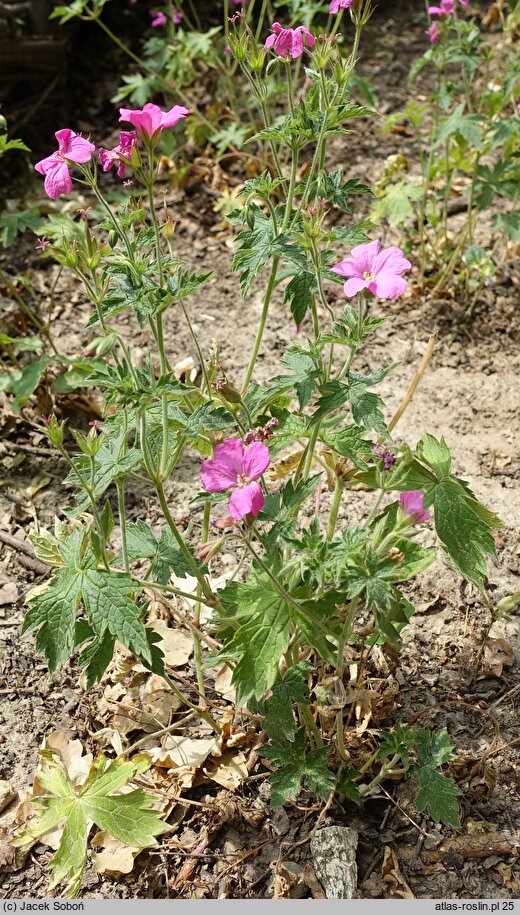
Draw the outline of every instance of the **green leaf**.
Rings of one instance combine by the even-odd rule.
[[[441,119],[440,123],[433,140],[434,147],[437,148],[442,145],[448,138],[452,137],[461,138],[478,150],[482,149],[482,130],[480,126],[480,116],[472,114],[464,114],[465,102],[461,102],[447,118]]]
[[[102,636],[106,629],[115,637],[139,657],[151,662],[151,654],[144,625],[141,620],[141,611],[132,596],[141,589],[126,573],[90,570],[84,571],[82,585],[82,601],[91,623],[98,636]]]
[[[475,510],[475,500],[468,496],[468,491],[455,479],[441,481],[430,494],[433,501],[436,532],[445,553],[463,577],[482,588],[484,578],[487,573],[486,556],[495,556],[495,542],[488,523],[479,516],[479,512]],[[500,523],[495,523],[491,526],[498,527]]]
[[[312,359],[307,355],[296,352],[287,352],[282,359],[282,365],[290,371],[289,375],[276,376],[272,381],[275,386],[280,385],[284,388],[289,385],[295,388],[300,408],[302,411],[311,398],[313,393],[315,381],[319,373]]]
[[[29,600],[29,609],[23,622],[22,633],[38,629],[37,648],[45,654],[50,673],[54,673],[71,656],[74,646],[75,623],[77,610],[80,603],[82,584],[82,573],[69,569],[62,569],[55,575],[46,591]]]
[[[290,241],[292,237],[288,232],[278,234],[274,226],[271,216],[266,216],[257,204],[250,204],[250,210],[254,220],[254,228],[241,231],[237,237],[239,245],[233,260],[232,269],[240,272],[240,286],[244,298],[251,284],[271,256],[283,257],[298,264],[306,270],[307,260],[299,247]]]
[[[262,755],[269,759],[279,767],[270,777],[271,795],[271,805],[275,807],[280,806],[289,800],[296,800],[300,792],[303,781],[323,802],[327,800],[334,785],[334,777],[327,765],[331,747],[325,747],[307,752],[306,747],[305,730],[301,729],[296,735],[294,741],[280,739],[262,750]]]
[[[130,450],[125,450],[126,435],[124,433],[115,437],[105,436],[94,459],[93,490],[93,498],[97,501],[112,484],[125,478],[132,470],[136,470],[142,464],[142,455],[140,450],[134,446]],[[90,480],[91,465],[89,457],[82,454],[72,459],[72,467],[64,483],[73,484],[76,488],[77,508],[78,512],[84,511],[91,502],[80,485],[77,473],[84,479]]]
[[[153,564],[151,580],[161,584],[167,584],[172,571],[178,576],[183,578],[192,574],[192,570],[183,554],[177,545],[169,528],[162,529],[157,540],[150,527],[143,520],[127,523],[127,546],[129,559],[149,558]]]
[[[456,783],[452,779],[442,775],[430,767],[424,767],[417,772],[420,788],[415,801],[415,806],[419,812],[426,812],[434,820],[455,828],[460,827],[460,815],[459,806],[456,798],[462,794]]]
[[[371,454],[371,448],[373,443],[363,438],[364,430],[356,424],[351,424],[339,430],[332,428],[322,427],[320,434],[321,440],[333,450],[337,454],[350,459],[356,468],[364,471],[367,467],[366,460],[370,458]]]
[[[52,874],[51,888],[66,881],[65,896],[76,896],[79,890],[86,862],[88,837],[93,825],[129,846],[136,848],[154,847],[157,843],[156,837],[169,829],[162,820],[161,813],[152,807],[152,800],[142,789],[116,794],[136,776],[150,768],[150,758],[143,753],[129,762],[119,757],[110,763],[103,755],[95,760],[82,787],[78,789],[71,781],[62,761],[50,751],[41,751],[41,768],[37,774],[45,793],[34,800],[36,814],[27,827],[14,841],[15,846],[29,845],[60,823],[65,822],[58,849],[50,863]]]
[[[238,585],[235,592],[235,606],[241,617],[246,617],[246,621],[240,625],[231,639],[218,655],[220,661],[236,661],[232,681],[237,691],[237,707],[245,706],[250,698],[258,700],[262,699],[266,691],[272,687],[277,675],[279,662],[288,645],[291,620],[291,606],[275,587],[271,579],[264,574],[254,573],[253,577],[246,583]]]
[[[417,454],[420,459],[428,464],[434,471],[437,476],[441,479],[449,477],[451,470],[451,454],[443,437],[440,441],[430,434],[424,434],[417,446]]]
[[[30,210],[26,210],[13,213],[4,212],[0,217],[0,244],[5,248],[10,247],[18,235],[30,230],[37,232],[42,228],[43,222],[41,217],[36,211]]]
[[[317,294],[317,284],[314,274],[306,270],[302,269],[294,275],[286,287],[284,295],[284,304],[290,303],[291,314],[298,329],[306,317],[307,312],[312,306],[314,299]]]
[[[293,741],[296,732],[295,722],[292,703],[308,704],[308,690],[306,679],[311,669],[311,665],[307,662],[302,662],[288,670],[284,678],[274,685],[271,697],[264,703],[264,714],[263,727],[272,741],[283,740]]]

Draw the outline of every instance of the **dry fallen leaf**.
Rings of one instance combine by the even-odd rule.
[[[172,667],[179,667],[185,665],[193,652],[193,641],[191,637],[181,630],[169,628],[165,620],[158,619],[150,622],[148,627],[155,630],[161,637],[161,641],[157,643],[158,647],[164,654],[164,661],[167,666]]]
[[[17,793],[8,782],[4,780],[0,780],[0,813],[2,813],[9,804],[14,800],[17,795]]]
[[[500,678],[503,671],[503,667],[510,667],[514,665],[516,659],[514,650],[508,641],[501,638],[494,639],[488,638],[485,644],[485,648],[481,671],[483,676]]]
[[[47,472],[39,472],[33,479],[31,484],[24,490],[24,495],[30,500],[41,490],[47,487],[52,482],[52,478]]]
[[[0,606],[6,606],[14,604],[18,598],[18,587],[14,582],[10,582],[0,587]]]
[[[102,851],[93,853],[92,857],[94,872],[105,875],[114,875],[129,874],[133,869],[135,857],[140,853],[141,849],[133,847],[126,846],[106,832],[100,831],[94,835],[90,843],[96,847],[101,847]]]
[[[389,885],[391,897],[395,897],[403,899],[414,899],[415,897],[400,870],[398,859],[393,849],[386,845],[384,852],[384,858],[382,866],[382,879]]]
[[[121,735],[125,736],[134,730],[143,730],[150,733],[168,725],[173,711],[180,707],[180,702],[160,676],[143,671],[136,671],[128,684],[121,682],[107,685],[101,698],[98,703],[98,713],[108,726],[118,731]]]
[[[203,771],[211,781],[215,782],[224,788],[229,790],[233,790],[239,786],[248,777],[248,773],[245,756],[242,752],[225,751],[217,763],[209,760],[207,764],[203,766]]]
[[[152,759],[154,765],[167,768],[193,767],[198,768],[204,763],[208,756],[215,751],[215,755],[220,755],[220,743],[216,737],[195,739],[187,737],[176,737],[172,735],[168,735],[165,740],[163,746],[151,749],[147,751]]]

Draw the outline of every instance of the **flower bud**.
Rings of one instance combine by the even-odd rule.
[[[242,400],[240,393],[233,384],[226,380],[221,382],[216,382],[215,389],[224,399],[233,404],[240,404]]]
[[[117,243],[118,239],[118,234],[116,230],[112,229],[109,233],[108,238],[108,242],[111,248],[114,249]]]
[[[42,418],[44,425],[44,431],[50,443],[56,447],[61,448],[63,444],[65,421],[59,423],[55,415],[55,414]]]

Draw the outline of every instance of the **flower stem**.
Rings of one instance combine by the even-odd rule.
[[[327,541],[332,541],[334,534],[337,520],[338,512],[341,501],[343,490],[343,486],[338,477],[336,480],[334,493],[330,513],[326,537]]]
[[[130,573],[127,542],[125,504],[124,481],[122,480],[115,481],[118,495],[118,506],[120,522],[123,560],[124,566],[126,573]]]
[[[273,291],[275,287],[277,271],[280,258],[274,257],[270,275],[264,298],[261,316],[252,353],[241,392],[241,396],[244,397],[252,377],[262,341],[270,303]]]

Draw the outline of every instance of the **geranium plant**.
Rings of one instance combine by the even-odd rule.
[[[267,120],[258,137],[272,146],[272,168],[244,184],[242,207],[229,218],[238,231],[233,264],[246,302],[253,282],[263,285],[263,304],[253,349],[243,378],[232,377],[216,357],[204,358],[205,344],[193,327],[189,302],[210,278],[194,272],[176,256],[169,226],[159,220],[154,199],[156,152],[162,130],[182,130],[186,109],[121,109],[120,121],[133,124],[137,134],[107,153],[83,139],[80,155],[58,154],[64,193],[70,177],[90,189],[107,216],[95,226],[82,222],[83,239],[52,245],[46,253],[71,266],[93,306],[87,327],[96,331],[95,349],[105,362],[89,378],[105,395],[106,413],[101,427],[74,434],[78,453],[70,454],[63,423],[53,416],[45,420],[46,435],[70,466],[66,483],[74,489],[75,503],[52,532],[36,531],[31,536],[37,555],[55,567],[46,589],[31,597],[23,631],[34,631],[52,673],[77,653],[89,686],[103,677],[118,640],[168,683],[177,696],[219,734],[219,711],[205,702],[204,666],[225,663],[231,668],[237,708],[258,716],[267,738],[262,752],[274,766],[271,783],[273,805],[296,798],[303,783],[325,802],[334,790],[358,803],[375,792],[387,773],[418,776],[417,807],[448,824],[458,824],[457,785],[439,770],[453,752],[448,736],[402,726],[382,734],[370,758],[361,763],[350,745],[344,695],[352,658],[364,669],[374,645],[398,649],[401,633],[415,610],[402,587],[429,566],[437,552],[416,535],[426,529],[459,575],[474,585],[487,605],[486,557],[494,554],[495,515],[478,502],[466,482],[453,474],[448,444],[425,432],[414,449],[391,434],[403,409],[391,421],[376,388],[394,367],[385,363],[368,375],[359,370],[358,354],[386,319],[385,301],[404,294],[413,265],[397,247],[384,247],[367,221],[351,221],[350,195],[370,193],[367,185],[325,165],[328,139],[349,133],[352,120],[373,115],[348,99],[360,35],[370,13],[370,2],[358,0],[349,9],[354,35],[350,54],[344,57],[333,40],[310,41],[304,29],[262,47],[239,19],[229,41],[262,110],[274,66],[290,74],[305,53],[309,86],[298,100],[289,92],[285,116]],[[198,695],[194,698],[170,679],[147,616],[144,588],[172,599],[172,612],[193,633]],[[259,381],[257,361],[273,298],[282,292],[289,319],[300,329],[282,357],[278,372],[267,382]],[[200,385],[175,377],[163,327],[173,310],[184,315],[202,371]],[[198,458],[201,480],[193,479],[193,498],[201,516],[184,531],[175,520],[177,470],[186,451]],[[127,490],[138,481],[155,500],[163,522],[156,528],[126,518]],[[105,199],[96,156],[133,176],[126,203],[115,209]],[[128,310],[149,333],[150,349],[144,365],[138,366],[116,323],[119,315]],[[211,575],[222,549],[236,556],[236,567],[225,586],[214,590]],[[332,305],[327,292],[335,283],[344,289],[344,303]],[[328,216],[333,209],[343,217],[334,227]],[[354,509],[360,483],[368,492]],[[275,484],[266,473],[270,465],[277,470]],[[302,178],[298,167],[306,158],[308,166]],[[48,158],[36,168],[49,173]]]

